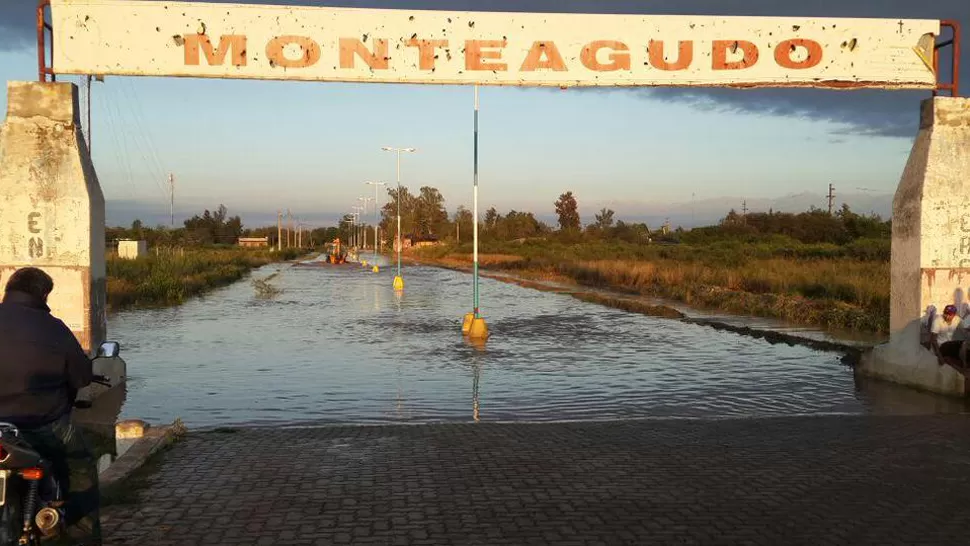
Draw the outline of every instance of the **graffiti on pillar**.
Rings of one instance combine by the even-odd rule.
[[[961,234],[959,245],[954,252],[955,253],[959,268],[970,268],[970,214],[964,214],[961,219],[960,228],[962,233]]]
[[[38,212],[32,212],[27,215],[27,230],[32,234],[29,238],[28,245],[28,254],[31,259],[40,258],[44,258],[44,239],[40,236],[35,234],[41,234],[41,229],[37,226],[42,214]]]

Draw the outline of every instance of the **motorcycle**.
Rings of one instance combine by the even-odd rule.
[[[64,518],[63,508],[64,500],[61,485],[54,475],[50,461],[45,460],[22,438],[19,430],[13,424],[0,422],[0,546],[39,546],[42,538],[55,536],[60,532]],[[99,349],[95,359],[117,357],[121,349],[117,342],[105,342]],[[93,382],[108,387],[112,386],[108,377],[95,375]],[[91,407],[89,402],[76,401],[75,408]]]

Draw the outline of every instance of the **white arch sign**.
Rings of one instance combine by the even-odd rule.
[[[882,88],[934,89],[937,79],[931,60],[941,22],[932,20],[743,17],[470,12],[272,6],[118,0],[53,0],[51,8],[54,44],[53,67],[54,73],[396,83],[507,85],[516,86],[684,86]]]

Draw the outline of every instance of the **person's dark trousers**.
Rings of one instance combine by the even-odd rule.
[[[52,462],[53,468],[66,494],[65,513],[66,535],[55,541],[54,544],[63,544],[100,546],[102,542],[99,514],[100,498],[97,462],[83,436],[81,430],[72,424],[68,415],[43,427],[20,431],[24,439],[43,457]]]
[[[955,341],[951,341],[943,343],[939,347],[940,356],[955,360],[959,360],[960,349],[963,343],[962,339]]]

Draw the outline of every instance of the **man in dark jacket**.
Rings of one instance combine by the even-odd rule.
[[[52,463],[62,485],[66,484],[65,518],[72,544],[101,545],[97,464],[80,431],[71,424],[70,415],[78,391],[92,382],[92,364],[69,328],[60,320],[51,315],[47,300],[54,287],[51,277],[39,269],[27,267],[16,271],[8,281],[0,308],[0,421],[16,424],[26,441]]]

